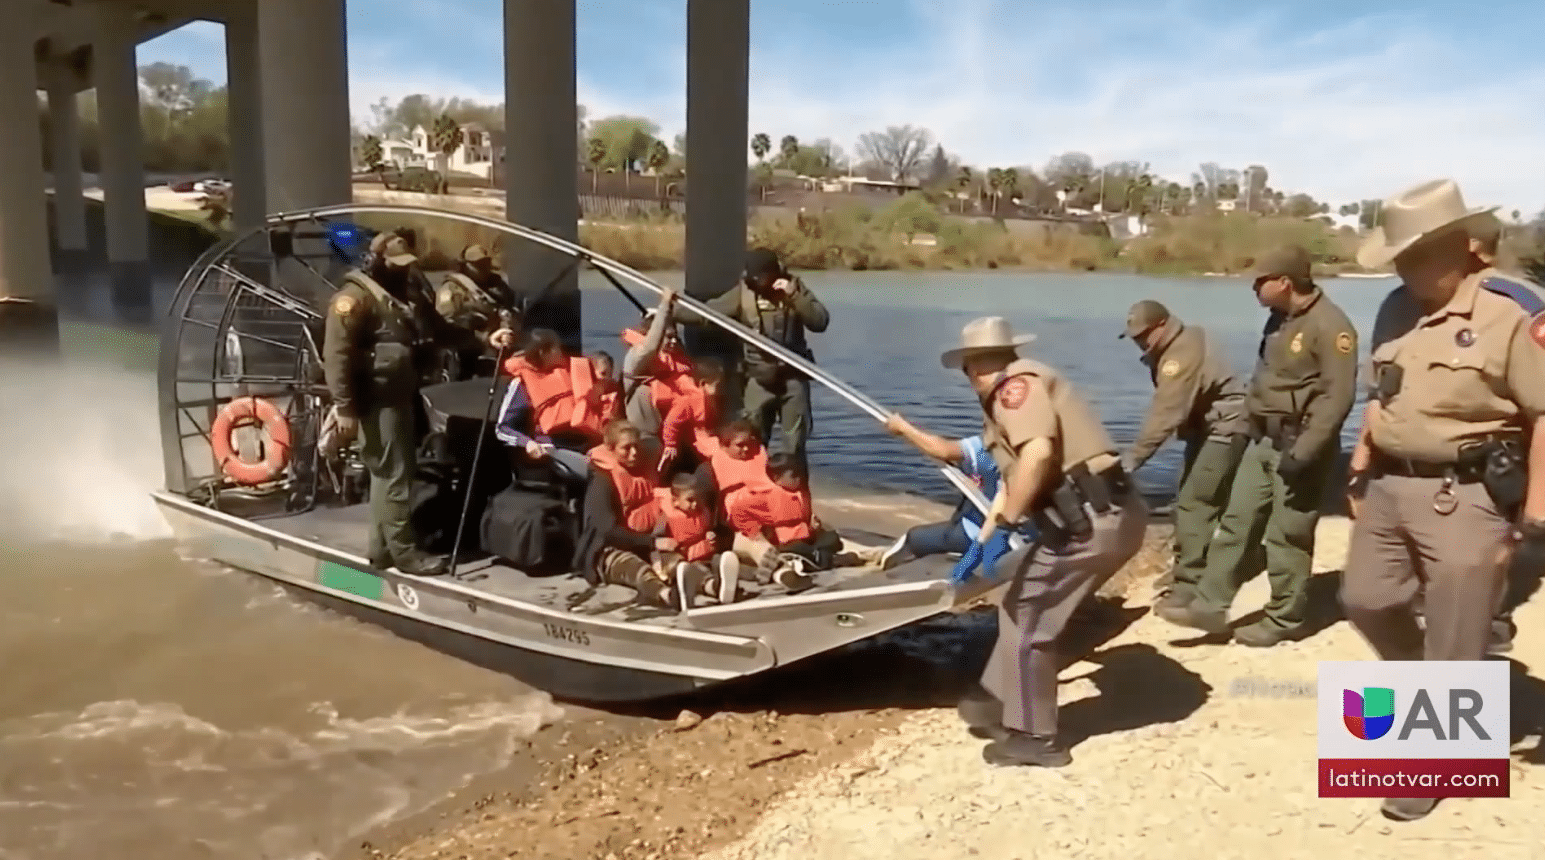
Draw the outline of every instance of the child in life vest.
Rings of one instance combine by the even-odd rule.
[[[813,511],[812,499],[802,471],[792,457],[781,453],[768,459],[768,473],[773,486],[743,496],[731,511],[732,525],[738,533],[760,538],[774,547],[784,561],[797,569],[807,566],[816,570],[831,570],[841,547],[841,538],[836,532],[825,528]]]
[[[613,357],[605,351],[597,351],[590,354],[589,358],[594,370],[595,382],[595,396],[598,402],[603,424],[623,417],[624,406],[622,401],[623,391],[621,383],[615,376],[615,363]]]
[[[718,447],[715,435],[720,425],[720,390],[725,374],[722,362],[709,356],[694,362],[692,376],[695,386],[673,400],[669,410],[663,419],[661,434],[662,450],[660,466],[663,474],[674,464],[685,471],[690,471],[709,458]]]
[[[669,486],[655,490],[661,515],[656,534],[674,541],[674,550],[656,552],[654,560],[658,571],[667,578],[682,579],[676,570],[683,565],[698,564],[708,567],[712,574],[705,579],[704,592],[716,598],[721,605],[734,601],[739,578],[740,562],[734,552],[720,552],[713,513],[707,494],[697,478],[689,473],[677,473]]]

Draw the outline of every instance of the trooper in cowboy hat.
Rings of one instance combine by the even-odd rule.
[[[1545,566],[1545,472],[1528,457],[1529,440],[1545,429],[1545,302],[1526,284],[1491,274],[1471,252],[1469,230],[1494,210],[1468,208],[1453,180],[1425,182],[1384,202],[1384,226],[1368,238],[1358,258],[1366,266],[1392,261],[1404,284],[1390,293],[1379,309],[1371,340],[1374,390],[1351,466],[1347,497],[1355,517],[1341,593],[1346,616],[1382,660],[1481,661],[1491,644],[1493,620],[1509,586],[1509,567],[1535,578]],[[1431,798],[1395,798],[1384,801],[1383,814],[1400,821],[1427,816],[1438,802]],[[1414,603],[1424,594],[1425,624],[1418,624]]]
[[[1061,372],[1016,353],[1035,338],[1017,334],[1003,317],[983,317],[964,326],[959,344],[940,355],[943,367],[963,370],[983,405],[985,446],[1005,478],[976,541],[951,579],[964,587],[979,563],[991,569],[1006,551],[1005,532],[1034,524],[1040,536],[1027,555],[1005,562],[1013,577],[999,608],[999,634],[979,687],[962,699],[961,714],[976,735],[992,740],[982,755],[996,765],[1064,766],[1072,759],[1057,737],[1057,640],[1078,606],[1140,550],[1149,514],[1120,465],[1115,445],[1094,409]]]

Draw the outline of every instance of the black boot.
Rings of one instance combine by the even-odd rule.
[[[957,711],[972,736],[990,740],[999,740],[1007,737],[1007,731],[1003,725],[1003,706],[1001,701],[996,698],[983,687],[977,685],[965,693],[957,705]]]
[[[396,559],[395,568],[406,575],[425,577],[433,577],[445,575],[450,572],[450,560],[444,556],[432,555],[419,550],[415,550],[403,558]]]
[[[1055,738],[1032,735],[1026,733],[1005,729],[1006,736],[987,745],[983,752],[983,758],[987,763],[998,766],[1020,766],[1063,767],[1071,764],[1072,758],[1069,752],[1059,744]]]

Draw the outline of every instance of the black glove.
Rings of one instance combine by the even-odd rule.
[[[1310,464],[1306,461],[1289,454],[1281,457],[1277,469],[1278,474],[1285,480],[1293,480],[1305,472]]]
[[[1537,521],[1525,521],[1516,530],[1516,541],[1511,562],[1515,569],[1531,572],[1545,569],[1545,522]]]

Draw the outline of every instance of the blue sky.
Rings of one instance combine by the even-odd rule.
[[[1307,191],[1333,204],[1388,195],[1425,179],[1448,175],[1460,181],[1472,205],[1498,205],[1532,214],[1545,208],[1545,111],[1545,61],[1535,35],[1545,31],[1545,5],[1502,0],[1468,13],[1453,1],[1285,0],[1269,6],[1217,0],[1093,0],[1084,4],[991,0],[752,0],[751,132],[830,138],[850,151],[859,133],[893,124],[920,124],[969,163],[985,166],[1043,165],[1055,153],[1082,150],[1099,162],[1142,160],[1170,179],[1185,181],[1202,161],[1233,167],[1264,163],[1275,187]],[[349,13],[351,102],[362,121],[374,100],[418,92],[502,102],[502,0],[353,0]],[[595,117],[618,113],[649,116],[671,135],[685,126],[685,0],[578,0],[579,100]],[[222,27],[200,22],[140,46],[139,62],[176,61],[217,82],[224,78]]]

